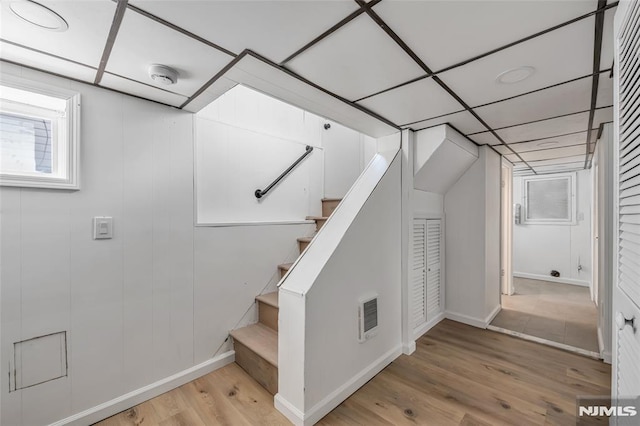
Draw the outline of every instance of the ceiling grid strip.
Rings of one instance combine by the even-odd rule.
[[[579,77],[562,82],[551,85],[512,96],[494,101],[482,104],[472,107],[472,109],[475,109],[496,104],[532,94],[578,81],[590,77],[596,77],[603,73],[610,72],[610,69],[606,69],[593,73],[592,73]],[[402,127],[409,126],[413,124],[444,117],[467,111],[463,108],[462,110],[422,119],[399,125]]]
[[[376,12],[369,8],[366,12],[372,20],[378,24],[422,69],[428,74],[433,74],[429,67],[422,61],[396,33],[392,30]],[[529,165],[525,160],[521,158],[519,154],[511,149],[499,135],[472,109],[447,85],[437,76],[432,76],[433,80],[443,89],[458,102],[484,126],[504,145],[508,148],[519,158],[526,164]],[[360,5],[364,5],[364,0],[354,0]],[[529,166],[534,173],[536,172]]]
[[[600,68],[602,46],[604,23],[604,10],[596,15],[594,37],[593,69],[596,70]],[[588,124],[588,130],[585,148],[586,151],[585,156],[584,168],[587,169],[589,165],[591,130],[593,124],[597,100],[599,81],[599,77],[594,75],[592,82],[591,101],[591,105]],[[607,0],[598,0],[598,10],[607,3]]]
[[[108,61],[113,47],[127,7],[128,0],[117,0],[117,4],[116,9],[101,59],[99,64],[94,82],[96,85],[100,83],[104,74],[106,67]]]
[[[468,64],[475,61],[507,49],[559,29],[595,15],[618,6],[618,0],[605,6],[601,9],[597,9],[588,13],[577,17],[518,40],[465,60],[449,66],[437,71],[428,73],[408,81],[366,96],[356,100],[358,102],[387,92],[435,75],[443,73]]]

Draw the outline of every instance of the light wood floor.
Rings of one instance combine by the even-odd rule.
[[[491,324],[495,326],[594,352],[599,352],[597,337],[597,309],[590,297],[590,292],[588,287],[521,278],[514,278],[515,294],[510,296],[502,295],[502,310],[494,319]]]
[[[610,395],[610,366],[599,361],[535,343],[445,320],[431,330],[417,342],[417,351],[411,356],[401,356],[322,420],[319,425],[479,425],[575,425],[575,399],[577,395]],[[204,377],[101,422],[99,426],[150,425],[286,425],[288,421],[274,409],[272,397],[234,363]]]

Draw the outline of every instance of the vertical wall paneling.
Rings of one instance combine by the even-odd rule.
[[[9,381],[13,362],[13,343],[22,340],[21,327],[22,322],[21,307],[21,265],[22,253],[20,242],[22,226],[21,211],[21,189],[2,187],[0,193],[0,282],[2,286],[0,290],[0,324],[2,328],[0,335],[2,339],[0,349],[0,382],[2,393],[0,412],[0,424],[6,424],[10,418],[21,422],[22,392],[6,392],[12,385],[13,380]]]
[[[123,353],[124,391],[131,391],[152,382],[154,378],[153,364],[149,360],[154,358],[153,335],[153,299],[148,295],[153,294],[153,193],[149,190],[153,185],[153,145],[159,131],[155,129],[153,116],[158,112],[152,108],[139,109],[136,102],[128,101],[123,103],[123,138],[127,141],[123,147],[123,178],[126,183],[123,187],[123,214],[121,220],[115,222],[115,235],[123,237],[123,296],[124,302],[123,322],[124,344]],[[136,120],[126,120],[126,117],[136,117]]]
[[[72,411],[77,412],[114,398],[122,393],[123,373],[123,255],[122,250],[123,236],[119,227],[122,216],[123,164],[123,96],[78,84],[73,88],[82,92],[81,163],[81,189],[70,196],[71,226],[70,234],[71,254],[71,322],[69,338],[71,346],[69,353],[72,385],[71,393]],[[110,216],[114,218],[114,238],[109,240],[93,240],[91,234],[91,219],[95,216]]]

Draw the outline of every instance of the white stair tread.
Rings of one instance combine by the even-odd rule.
[[[271,306],[278,308],[278,292],[270,292],[272,293],[267,293],[256,297],[256,300]],[[292,264],[286,264],[284,265],[279,265],[279,268],[283,266],[288,265],[286,269],[287,271]]]
[[[324,198],[320,201],[328,202],[337,201],[342,201],[342,199],[340,198]]]
[[[259,323],[231,331],[231,336],[236,340],[254,352],[270,364],[277,367],[278,363],[278,335],[276,331]]]
[[[307,215],[306,220],[321,220],[319,221],[325,220],[325,222],[328,218],[329,217],[317,216],[308,216]]]
[[[309,237],[303,237],[297,238],[297,241],[302,242],[311,242],[311,241],[313,238],[313,236]]]

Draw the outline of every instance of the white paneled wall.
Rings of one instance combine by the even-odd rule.
[[[1,425],[32,426],[48,424],[91,408],[192,367],[228,349],[223,343],[230,329],[242,321],[253,320],[253,298],[266,286],[275,284],[278,263],[292,260],[296,254],[296,237],[313,233],[313,224],[219,228],[194,227],[194,115],[159,105],[2,63],[2,72],[42,81],[82,93],[81,190],[76,192],[2,187],[0,191],[1,330],[0,357]],[[68,331],[69,376],[7,394],[14,342],[58,331]],[[114,239],[94,241],[91,237],[92,216],[113,216]]]
[[[320,201],[322,197],[343,197],[376,152],[375,140],[352,130],[243,86],[238,85],[198,113],[196,121],[197,219],[199,224],[226,224],[272,222],[292,222],[304,220],[306,216],[320,215]],[[264,198],[257,200],[254,195],[255,189],[263,189],[298,158],[304,151],[306,145],[314,146],[314,151],[285,178]],[[331,128],[325,129],[327,122]]]
[[[550,279],[550,270],[558,270],[561,274],[560,280],[579,285],[589,286],[591,282],[592,269],[591,248],[591,222],[592,178],[589,170],[576,172],[577,180],[576,190],[577,212],[578,219],[576,225],[514,225],[513,232],[513,263],[514,275],[540,279]],[[522,177],[514,177],[513,190],[513,202],[524,206]],[[582,270],[578,270],[579,262],[582,266]]]

